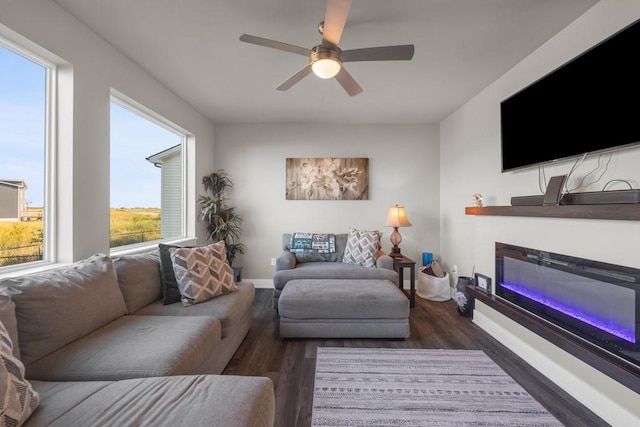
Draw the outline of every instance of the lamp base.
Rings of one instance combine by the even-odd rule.
[[[393,248],[392,246],[392,251],[388,255],[395,259],[399,258],[403,258],[403,255],[401,254],[400,247],[396,246],[394,246]]]

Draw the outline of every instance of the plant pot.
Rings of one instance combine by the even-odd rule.
[[[239,282],[242,281],[242,267],[232,267],[232,268],[234,272],[234,280],[235,282]]]

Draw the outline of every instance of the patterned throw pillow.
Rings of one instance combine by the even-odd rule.
[[[24,377],[24,366],[21,361],[14,356],[12,352],[12,342],[7,331],[0,321],[0,426],[20,427],[36,409],[41,401],[38,393],[34,391],[31,385]]]
[[[375,256],[380,246],[380,241],[382,234],[380,231],[367,231],[359,230],[350,227],[349,230],[348,239],[343,258],[344,263],[373,267],[375,266]]]
[[[188,306],[225,294],[235,291],[239,288],[235,285],[233,269],[229,266],[226,256],[225,244],[221,241],[217,243],[195,248],[170,248],[170,254],[175,275],[182,299],[183,305]]]

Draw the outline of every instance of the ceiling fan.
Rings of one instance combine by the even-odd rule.
[[[350,96],[355,96],[363,90],[355,80],[346,70],[343,64],[347,62],[368,61],[411,60],[414,54],[414,45],[401,45],[342,50],[338,46],[347,18],[353,0],[327,0],[324,20],[318,26],[318,30],[322,36],[321,44],[309,49],[269,39],[246,34],[240,36],[241,41],[306,56],[309,58],[309,64],[294,74],[278,86],[277,90],[286,91],[312,72],[321,78],[328,79],[334,77]]]

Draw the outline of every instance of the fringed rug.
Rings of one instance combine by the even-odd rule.
[[[318,347],[317,352],[313,402],[312,426],[531,426],[563,426],[481,350],[376,349],[362,348],[334,348]]]

